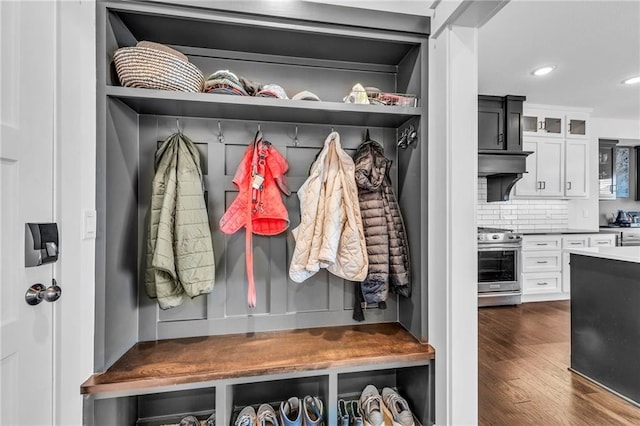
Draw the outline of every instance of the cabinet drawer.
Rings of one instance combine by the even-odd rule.
[[[526,236],[523,238],[522,247],[524,251],[543,250],[559,250],[561,247],[561,236],[552,236],[544,235],[542,236]]]
[[[578,236],[562,236],[562,248],[569,248],[588,247],[589,243],[589,237],[586,235],[582,235]]]
[[[561,291],[561,272],[556,273],[542,274],[523,274],[523,294],[544,293],[553,293]]]
[[[549,252],[523,252],[523,260],[522,271],[523,273],[532,272],[555,271],[561,271],[561,251],[551,251]]]
[[[611,247],[615,246],[615,235],[608,235],[604,236],[600,235],[598,236],[594,236],[589,238],[589,246],[592,247]]]

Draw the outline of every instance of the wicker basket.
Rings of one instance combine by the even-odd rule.
[[[201,92],[204,84],[204,77],[201,71],[193,64],[182,60],[171,54],[158,50],[139,46],[121,48],[114,52],[114,60],[118,76],[121,84],[126,87],[132,87],[167,90],[190,92]]]

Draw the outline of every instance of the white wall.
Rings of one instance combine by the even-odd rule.
[[[625,120],[610,118],[592,117],[591,122],[591,133],[596,139],[600,138],[615,139],[640,139],[640,117],[636,120]]]

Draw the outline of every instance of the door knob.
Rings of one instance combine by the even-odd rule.
[[[58,286],[56,280],[52,278],[52,285],[47,288],[41,283],[37,283],[31,286],[27,291],[25,295],[25,299],[28,304],[33,306],[41,303],[43,299],[48,302],[54,302],[60,298],[62,290],[60,286]]]

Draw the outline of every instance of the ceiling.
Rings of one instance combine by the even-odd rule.
[[[539,1],[512,0],[479,30],[479,93],[491,95],[525,95],[530,103],[593,108],[592,116],[614,118],[640,120],[640,84],[622,86],[621,81],[630,77],[640,75],[640,0],[628,1]],[[556,71],[542,77],[531,76],[532,70],[546,64],[557,65]]]

